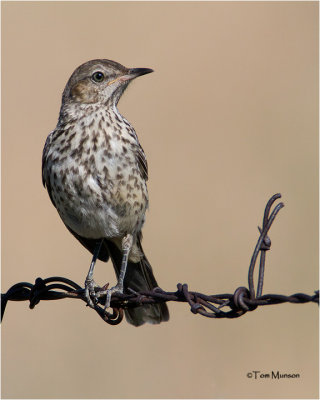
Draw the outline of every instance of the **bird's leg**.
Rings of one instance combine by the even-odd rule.
[[[85,296],[87,301],[87,305],[88,305],[93,308],[94,308],[94,302],[97,304],[98,300],[97,296],[95,292],[95,287],[98,287],[96,283],[95,283],[93,279],[93,275],[94,267],[100,251],[102,243],[104,239],[100,239],[102,240],[97,241],[94,251],[93,256],[87,276],[85,282]]]
[[[131,234],[127,234],[122,240],[122,255],[123,253],[121,267],[119,275],[117,285],[109,289],[107,289],[106,294],[106,298],[105,309],[109,307],[110,307],[111,297],[112,293],[118,292],[123,293],[123,284],[127,266],[128,261],[128,257],[133,244],[133,237]]]

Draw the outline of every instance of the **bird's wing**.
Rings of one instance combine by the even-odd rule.
[[[48,153],[52,139],[52,137],[55,131],[52,131],[48,136],[46,140],[42,156],[42,181],[43,185],[47,190],[52,203],[56,207],[55,203],[53,199],[50,181],[47,176],[47,159]]]
[[[138,165],[141,175],[146,182],[148,179],[148,166],[146,157],[144,152],[140,144],[138,143],[136,150],[136,157]]]
[[[57,207],[53,199],[51,186],[50,181],[47,174],[47,159],[50,146],[52,139],[52,137],[56,131],[52,131],[47,138],[44,148],[42,158],[42,181],[43,185],[47,190],[50,198],[54,206]],[[93,254],[94,252],[97,240],[93,239],[90,239],[82,237],[76,233],[70,228],[66,225],[67,228],[78,241],[88,250]],[[109,257],[108,250],[104,242],[101,247],[100,252],[98,258],[102,261],[108,261]]]
[[[83,237],[79,235],[66,225],[65,225],[72,235],[91,253],[94,254],[97,242],[97,239],[91,239]],[[109,258],[109,252],[107,246],[106,240],[105,239],[102,243],[98,257],[98,259],[102,261],[107,262]]]
[[[135,140],[136,144],[135,143],[135,148],[134,150],[136,159],[140,173],[143,179],[146,181],[148,180],[148,166],[146,156],[142,147],[139,142],[139,141],[138,137],[133,127],[131,127],[129,133]]]

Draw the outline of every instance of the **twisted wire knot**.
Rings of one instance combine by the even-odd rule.
[[[35,281],[35,283],[31,289],[29,302],[30,302],[29,307],[31,309],[33,309],[40,301],[41,300],[44,293],[48,293],[48,289],[43,279],[39,277]]]

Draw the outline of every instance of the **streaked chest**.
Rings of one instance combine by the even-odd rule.
[[[97,199],[97,204],[122,204],[126,202],[131,206],[143,205],[143,210],[147,205],[147,192],[146,183],[140,173],[136,155],[136,149],[139,144],[133,128],[120,114],[98,110],[94,113],[78,119],[76,123],[71,123],[65,126],[59,126],[53,134],[46,161],[47,177],[53,190],[58,208],[62,198],[68,196],[72,201],[76,196],[79,201],[91,201],[92,196]]]

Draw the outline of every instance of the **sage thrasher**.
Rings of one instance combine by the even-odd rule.
[[[94,266],[97,259],[104,261],[111,259],[118,279],[117,285],[106,291],[106,307],[110,307],[111,293],[127,291],[129,287],[135,291],[151,290],[158,286],[149,263],[141,246],[141,230],[144,223],[148,200],[147,186],[148,170],[146,157],[133,127],[118,111],[117,106],[119,100],[129,83],[135,78],[154,71],[147,68],[137,68],[129,69],[114,61],[103,59],[89,61],[81,65],[73,72],[63,92],[59,118],[56,128],[49,135],[44,146],[42,162],[42,179],[51,199],[67,229],[94,255],[85,282],[85,293],[88,305],[93,308],[98,299],[95,290],[97,286],[93,279]],[[155,324],[170,319],[166,303],[161,304],[147,305],[125,310],[126,318],[133,325],[138,326],[147,322]]]

